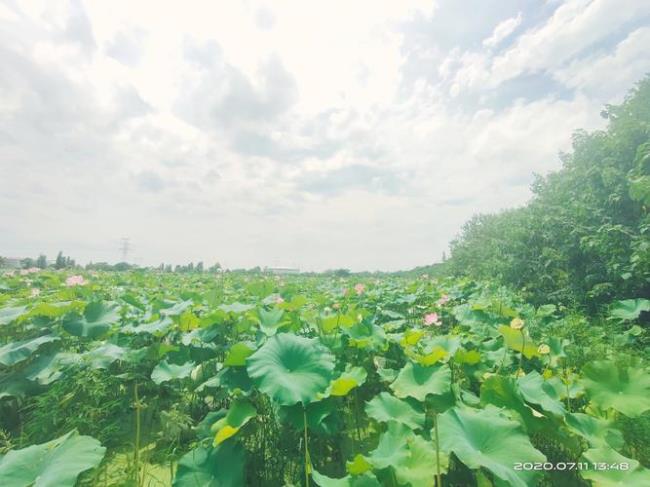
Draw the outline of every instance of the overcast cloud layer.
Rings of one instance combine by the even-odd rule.
[[[569,149],[572,130],[604,127],[599,115],[602,105],[620,101],[627,90],[650,70],[650,2],[641,0],[497,1],[403,1],[305,2],[271,1],[213,2],[0,0],[0,255],[23,257],[62,250],[81,261],[119,261],[119,238],[129,236],[134,247],[129,259],[143,265],[196,261],[219,262],[228,267],[291,265],[307,270],[346,267],[356,270],[402,269],[437,261],[465,220],[477,213],[525,204],[534,172],[545,174],[559,167],[558,151]]]

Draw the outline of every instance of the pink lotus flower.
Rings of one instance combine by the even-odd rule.
[[[285,301],[281,296],[277,296],[275,300],[276,305],[277,304],[281,304],[285,302]]]
[[[425,314],[424,319],[424,324],[427,326],[436,325],[434,326],[439,326],[443,323],[439,320],[439,317],[437,313],[434,312],[432,313]]]
[[[448,295],[446,294],[445,294],[441,296],[441,298],[437,301],[437,305],[441,306],[447,303],[450,299]]]
[[[363,284],[359,283],[354,286],[354,290],[356,291],[357,295],[361,295],[365,290],[365,286]]]
[[[338,310],[340,309],[340,303],[337,302],[332,305],[332,307],[333,309]]]
[[[70,287],[80,285],[85,285],[86,281],[84,280],[83,276],[79,275],[75,275],[68,277],[65,282],[66,286]]]

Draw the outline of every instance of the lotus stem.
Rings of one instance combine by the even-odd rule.
[[[564,379],[566,391],[567,409],[570,414],[571,412],[570,392],[569,381],[569,376],[568,371],[565,364],[564,371],[565,378]]]
[[[439,442],[438,423],[437,418],[438,414],[434,412],[433,418],[435,438],[436,454],[436,487],[442,487],[442,481],[440,465],[440,451]]]
[[[524,353],[526,342],[526,338],[524,333],[523,328],[520,330],[522,337],[522,348],[520,356],[520,360],[519,369],[523,371],[523,367]]]
[[[358,442],[360,443],[361,441],[360,426],[359,413],[359,408],[358,391],[356,387],[354,390],[354,410],[355,422],[355,426],[357,437]]]
[[[140,486],[140,445],[141,427],[140,408],[140,404],[138,390],[138,385],[137,380],[134,384],[135,414],[136,429],[135,434],[135,440],[134,457],[135,469],[136,485]]]
[[[307,423],[306,408],[303,403],[303,409],[304,431],[304,440],[305,462],[305,483],[306,487],[309,487],[310,483],[309,481],[310,467],[309,469],[310,462],[308,446],[308,438]]]

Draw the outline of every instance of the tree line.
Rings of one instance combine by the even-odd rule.
[[[458,236],[451,244],[451,257],[445,265],[450,274],[492,279],[521,291],[533,302],[539,304],[553,302],[595,311],[614,300],[650,296],[650,218],[647,211],[650,206],[650,75],[631,89],[621,105],[607,105],[600,115],[608,120],[607,128],[588,133],[582,130],[573,133],[572,152],[560,154],[562,169],[545,176],[537,176],[532,186],[533,198],[526,206],[493,214],[477,215],[467,222]]]

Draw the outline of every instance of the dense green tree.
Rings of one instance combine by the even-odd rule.
[[[65,258],[62,253],[62,251],[59,251],[56,258],[55,263],[55,269],[62,269],[66,267],[66,263]]]
[[[37,267],[41,269],[45,269],[47,266],[47,260],[45,255],[41,254],[40,254],[36,261],[36,267]]]
[[[609,120],[607,129],[588,133],[580,130],[573,135],[573,152],[561,155],[562,169],[543,177],[537,177],[532,187],[533,198],[527,206],[495,214],[475,216],[464,226],[460,235],[451,245],[450,269],[456,274],[498,279],[503,283],[525,291],[531,299],[539,303],[551,301],[588,307],[592,310],[615,299],[650,295],[650,220],[648,216],[650,197],[650,78],[646,78],[632,90],[621,105],[606,107],[602,115]]]

